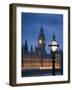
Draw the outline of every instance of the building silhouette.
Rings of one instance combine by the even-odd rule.
[[[43,28],[41,26],[40,32],[38,38],[38,42],[36,47],[35,45],[35,50],[33,50],[33,48],[32,44],[29,52],[28,48],[29,50],[28,45],[27,39],[26,41],[25,39],[25,43],[22,47],[22,69],[41,69],[39,70],[43,69],[47,69],[51,70],[52,68],[52,57],[51,53],[49,54],[47,53],[45,49],[46,43],[46,41]],[[56,53],[55,66],[56,69],[64,70],[62,69],[63,67],[63,54],[62,50],[58,50]]]

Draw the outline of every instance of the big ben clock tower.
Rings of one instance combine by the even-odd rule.
[[[38,46],[39,50],[41,50],[44,54],[45,50],[45,44],[46,42],[44,32],[42,27],[41,25],[40,33],[38,39]]]
[[[41,26],[40,33],[38,39],[38,47],[42,49],[45,49],[45,38],[43,30],[43,28]]]

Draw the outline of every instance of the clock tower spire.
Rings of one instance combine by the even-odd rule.
[[[42,27],[41,25],[40,33],[38,39],[38,48],[43,49],[45,49],[45,41],[46,43],[45,38],[44,32]]]

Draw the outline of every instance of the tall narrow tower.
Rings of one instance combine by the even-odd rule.
[[[46,42],[44,32],[42,27],[41,25],[40,33],[38,37],[38,50],[37,50],[39,54],[44,55],[45,55],[46,51],[45,50],[45,46]]]
[[[45,41],[46,43],[44,32],[42,27],[41,25],[40,33],[38,39],[38,48],[45,50]]]

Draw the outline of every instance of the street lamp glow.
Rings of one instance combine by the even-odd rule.
[[[56,41],[52,41],[52,43],[51,41],[49,45],[51,49],[51,51],[55,52],[56,50],[57,52],[58,47],[58,43]]]
[[[55,36],[53,34],[53,39],[49,44],[49,46],[52,52],[58,51],[57,50],[59,45],[55,39]]]

